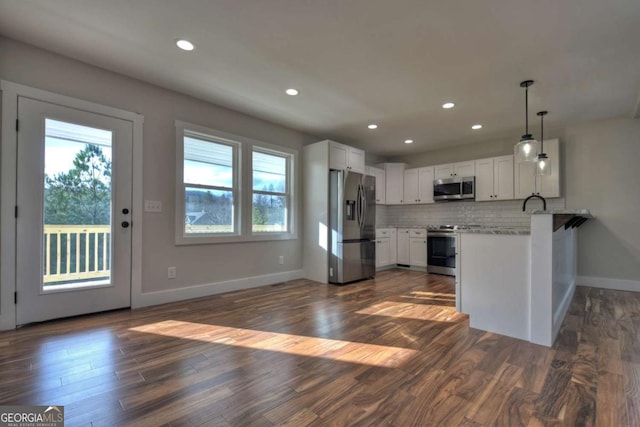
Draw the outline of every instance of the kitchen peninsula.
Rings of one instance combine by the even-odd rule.
[[[530,230],[522,227],[460,230],[459,262],[457,296],[457,310],[469,315],[472,327],[513,337],[550,347],[557,335],[574,293],[575,287],[577,251],[577,228],[592,216],[588,210],[537,210],[532,212]]]

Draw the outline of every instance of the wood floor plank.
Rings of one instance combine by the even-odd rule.
[[[606,372],[600,375],[597,394],[597,409],[596,424],[600,426],[619,426],[621,427],[629,425],[629,418],[627,412],[626,396],[624,390],[624,380],[621,375]]]
[[[323,285],[305,279],[136,310],[122,310],[42,323],[0,333],[0,404],[63,404],[69,425],[117,426],[306,426],[384,425],[407,426],[449,425],[470,426],[640,425],[640,294],[582,287],[578,287],[553,349],[471,328],[466,315],[455,312],[454,278],[397,269],[379,273],[377,278],[344,286]]]

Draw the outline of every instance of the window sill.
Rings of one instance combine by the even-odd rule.
[[[265,234],[215,236],[195,236],[191,237],[181,236],[176,237],[176,241],[175,244],[179,246],[213,244],[244,243],[266,242],[271,241],[294,240],[298,239],[297,233],[263,233]]]

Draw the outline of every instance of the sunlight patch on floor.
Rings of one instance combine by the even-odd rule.
[[[459,314],[451,307],[445,307],[437,305],[429,305],[417,303],[406,303],[394,301],[386,301],[369,306],[366,308],[356,311],[357,314],[376,315],[410,319],[426,320],[444,322],[450,322],[455,320]]]
[[[174,320],[167,320],[128,329],[132,331],[193,340],[215,344],[235,346],[259,350],[272,351],[308,357],[319,357],[344,362],[391,368],[400,366],[408,359],[415,355],[417,351],[403,348],[331,339],[288,334],[247,329]]]
[[[404,298],[418,299],[438,302],[439,301],[445,303],[455,303],[455,294],[423,291],[413,291],[406,295],[401,296]]]

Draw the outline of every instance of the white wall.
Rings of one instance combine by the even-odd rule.
[[[302,248],[301,239],[286,241],[207,245],[176,246],[174,242],[175,130],[173,121],[177,119],[279,145],[298,149],[301,156],[303,143],[315,142],[317,138],[187,96],[152,85],[9,39],[0,37],[0,79],[6,80],[138,113],[144,115],[144,198],[163,201],[163,213],[144,215],[143,236],[142,284],[143,292],[161,291],[255,276],[298,271],[302,269]],[[167,266],[177,266],[177,280],[167,280]],[[277,265],[280,254],[284,256],[284,265]]]
[[[565,131],[563,139],[565,148],[565,172],[566,203],[568,208],[589,208],[596,218],[580,227],[578,234],[578,272],[581,284],[607,285],[593,278],[602,278],[635,281],[634,290],[640,291],[640,120],[628,119],[611,119],[591,122],[568,127]]]

